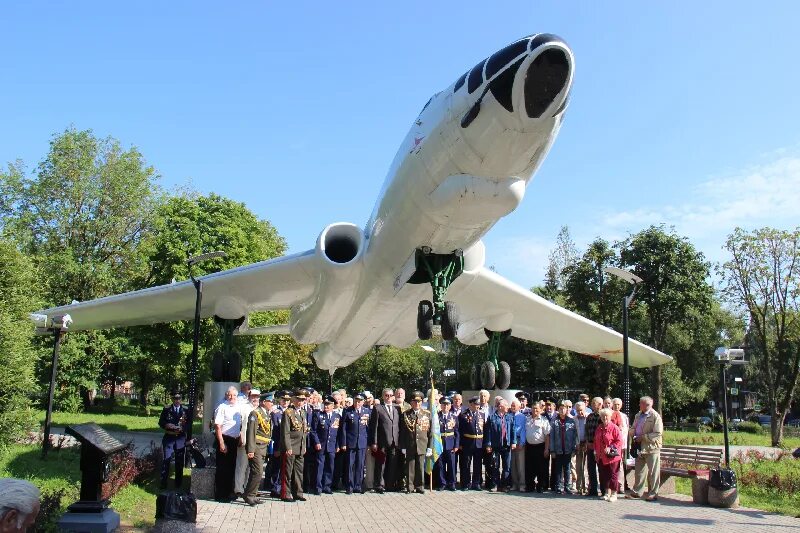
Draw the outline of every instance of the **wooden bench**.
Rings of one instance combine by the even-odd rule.
[[[706,490],[709,471],[713,468],[718,468],[723,462],[723,450],[714,448],[682,445],[665,445],[661,447],[660,462],[661,493],[668,494],[676,492],[673,476],[692,479],[693,497],[697,503],[704,503],[702,495]],[[629,487],[634,485],[633,473],[634,467],[626,466]]]

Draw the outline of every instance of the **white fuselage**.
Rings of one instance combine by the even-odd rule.
[[[493,55],[447,89],[433,96],[416,120],[400,146],[367,226],[358,232],[349,224],[332,225],[325,230],[337,231],[356,242],[357,253],[320,270],[317,293],[310,301],[293,309],[290,330],[299,342],[320,344],[314,357],[319,367],[330,370],[350,364],[376,345],[408,346],[416,341],[416,308],[419,300],[430,299],[431,286],[404,283],[414,271],[415,251],[425,245],[438,254],[464,250],[466,272],[483,267],[484,249],[480,239],[499,219],[514,210],[522,200],[527,185],[549,149],[559,129],[572,82],[574,60],[570,49],[555,36],[539,35],[526,38],[527,48],[519,40]],[[540,73],[547,68],[566,70],[562,80]],[[480,98],[479,110],[470,122],[464,118]],[[335,300],[325,296],[333,286],[338,290]],[[325,247],[325,231],[317,247]]]

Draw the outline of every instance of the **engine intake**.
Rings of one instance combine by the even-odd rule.
[[[364,241],[364,236],[362,230],[356,225],[349,223],[335,223],[326,227],[322,232],[318,238],[316,248],[319,256],[334,265],[346,265],[358,260],[362,253]]]

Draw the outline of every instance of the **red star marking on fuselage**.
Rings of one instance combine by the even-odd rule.
[[[416,147],[421,143],[424,138],[424,136],[422,137],[415,137],[414,142],[414,146]]]

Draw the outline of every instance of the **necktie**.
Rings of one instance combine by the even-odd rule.
[[[506,446],[506,424],[505,417],[504,417],[502,418],[501,419],[501,442],[502,446]]]

